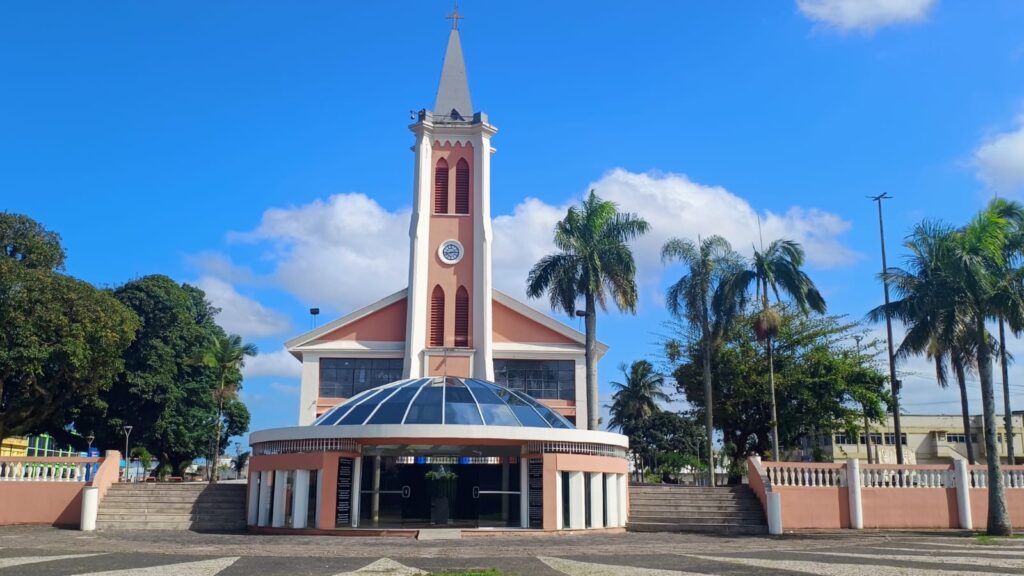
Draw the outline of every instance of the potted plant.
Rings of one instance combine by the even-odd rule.
[[[439,465],[427,472],[425,477],[430,483],[431,505],[431,524],[450,524],[450,509],[451,503],[454,499],[455,484],[458,476],[443,465]]]

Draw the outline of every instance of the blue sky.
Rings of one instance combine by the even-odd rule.
[[[550,248],[550,224],[590,187],[651,220],[656,231],[636,248],[641,274],[641,304],[637,317],[602,316],[598,333],[612,348],[600,367],[604,397],[619,363],[653,355],[665,315],[659,294],[681,270],[661,268],[655,249],[664,238],[721,232],[748,251],[760,215],[767,237],[792,236],[808,248],[811,272],[834,311],[858,319],[880,300],[877,213],[865,196],[889,191],[895,198],[886,205],[890,260],[899,263],[901,237],[922,217],[961,222],[995,193],[1020,198],[1024,182],[1024,4],[1011,0],[966,3],[949,0],[782,0],[775,2],[465,2],[462,35],[474,104],[498,126],[492,181],[497,286],[520,296],[528,266]],[[281,353],[281,342],[309,327],[308,307],[321,306],[326,320],[404,287],[412,171],[408,111],[432,106],[448,31],[448,1],[364,3],[313,2],[37,3],[4,4],[0,13],[0,209],[28,214],[64,236],[69,273],[107,287],[153,272],[200,284],[223,309],[222,323],[258,344],[264,355],[250,365],[245,391],[255,429],[293,424],[297,414],[297,367]],[[956,393],[939,391],[920,362],[907,365],[907,412],[956,412]]]

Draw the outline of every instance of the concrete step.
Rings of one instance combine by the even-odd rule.
[[[122,502],[128,504],[132,504],[142,502],[163,502],[172,503],[191,502],[216,503],[232,503],[245,502],[245,497],[227,496],[200,496],[196,497],[182,496],[168,496],[164,497],[137,495],[108,494],[103,500],[103,502]]]
[[[738,512],[751,511],[763,511],[759,503],[724,504],[708,503],[692,504],[675,502],[653,503],[640,503],[630,502],[630,509],[635,511],[650,510],[683,511],[687,510],[702,511]]]
[[[96,526],[101,529],[155,529],[178,530],[231,531],[244,530],[246,522],[246,485],[239,484],[114,484],[101,503]]]
[[[107,522],[97,519],[97,528],[103,530],[191,530],[217,532],[240,531],[245,529],[245,523],[211,523],[187,521],[153,521],[123,522]]]
[[[766,525],[761,525],[714,523],[676,522],[669,523],[661,522],[636,522],[630,521],[627,526],[627,530],[634,532],[691,532],[710,533],[728,535],[752,535],[767,534],[768,530]]]

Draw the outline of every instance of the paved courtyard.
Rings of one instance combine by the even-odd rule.
[[[873,533],[771,537],[721,537],[680,534],[643,534],[473,538],[458,540],[424,541],[401,539],[278,536],[157,531],[85,533],[37,527],[0,527],[0,574],[139,576],[174,575],[186,576],[279,575],[409,575],[456,569],[493,568],[508,574],[535,576],[607,576],[627,574],[661,576],[764,574],[768,575],[895,576],[1024,574],[1024,540],[1004,540],[992,545],[979,544],[973,537],[950,534]]]

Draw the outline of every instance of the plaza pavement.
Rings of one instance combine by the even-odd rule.
[[[423,541],[388,538],[358,538],[197,533],[177,531],[105,531],[90,533],[39,527],[0,527],[0,575],[179,576],[259,576],[414,575],[433,571],[491,567],[508,574],[535,576],[656,576],[731,575],[926,576],[1024,574],[1024,540],[1002,540],[994,545],[982,545],[972,537],[948,533],[920,534],[862,532],[831,535],[789,535],[782,537],[722,537],[686,534],[643,534],[468,538],[460,540]]]

